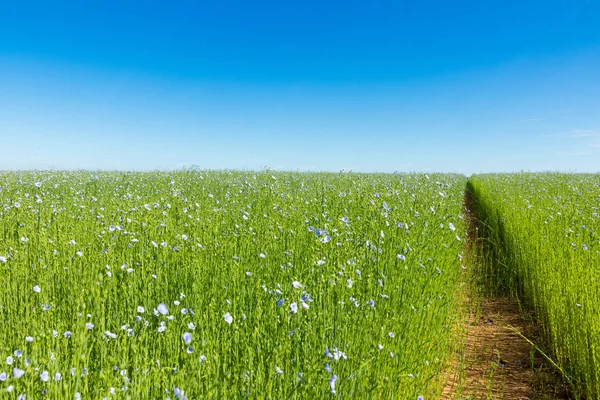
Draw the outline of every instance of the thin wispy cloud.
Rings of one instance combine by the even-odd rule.
[[[571,132],[566,135],[567,137],[572,138],[600,138],[600,129],[579,129]]]
[[[593,129],[573,129],[568,131],[551,133],[543,135],[544,136],[556,137],[575,138],[600,138],[600,128]]]

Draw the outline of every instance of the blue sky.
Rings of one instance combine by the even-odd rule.
[[[85,1],[24,2],[0,0],[0,169],[175,169],[194,164],[202,168],[313,170],[398,171],[441,171],[466,173],[530,170],[600,171],[600,0],[503,1],[381,1],[173,2]]]

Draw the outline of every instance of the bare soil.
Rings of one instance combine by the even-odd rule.
[[[562,380],[554,368],[522,335],[535,342],[538,334],[535,325],[525,320],[517,303],[510,298],[482,299],[478,308],[469,314],[467,324],[467,335],[462,375],[456,376],[447,384],[444,399],[570,399],[564,386]]]

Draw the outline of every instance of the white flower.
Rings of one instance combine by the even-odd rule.
[[[276,366],[275,369],[278,374],[283,374],[283,371],[279,368],[281,367]]]
[[[296,314],[298,311],[298,307],[296,302],[290,304],[290,311],[292,314]]]
[[[33,288],[33,290],[35,293],[39,293],[41,292],[41,288],[37,285],[36,284]]]
[[[88,321],[85,325],[85,326],[88,330],[92,330],[93,329],[95,325],[93,323],[89,322]]]
[[[34,341],[34,338],[32,336],[28,336],[24,339],[26,339],[26,341],[30,343]]]
[[[189,327],[187,328],[194,330],[196,327],[194,323],[193,322],[189,322],[187,326]]]
[[[49,374],[48,371],[43,371],[40,375],[40,377],[41,381],[46,382],[48,382],[49,378]]]
[[[347,359],[347,357],[345,353],[337,349],[337,348],[333,350],[333,353],[330,352],[328,347],[325,351],[325,356],[331,358],[332,358],[337,361],[341,359]]]
[[[14,368],[13,370],[13,374],[14,378],[18,379],[24,375],[25,371],[21,369],[17,368]]]
[[[229,324],[231,324],[233,322],[233,318],[229,312],[227,312],[224,316],[224,320]]]
[[[140,313],[144,313],[145,311],[144,307],[142,306],[138,306],[137,308],[137,312]]]
[[[7,373],[3,372],[1,373],[0,374],[0,381],[2,382],[6,381],[8,377]]]
[[[345,353],[341,351],[336,348],[335,350],[334,348],[333,356],[334,360],[347,359],[347,357]]]
[[[293,280],[292,285],[295,289],[299,289],[303,287],[303,286],[300,282],[296,281],[294,281]]]
[[[456,229],[453,223],[449,223],[449,228],[451,231],[455,231]]]
[[[3,256],[0,256],[0,262],[5,263],[7,262],[7,258]]]
[[[105,335],[108,337],[113,338],[111,339],[116,339],[117,337],[118,336],[114,333],[109,332],[111,331],[105,331]]]
[[[62,376],[60,372],[56,372],[53,379],[55,380],[53,381],[58,381],[62,380]]]
[[[6,364],[8,365],[12,365],[14,361],[12,356],[8,356],[6,359]]]

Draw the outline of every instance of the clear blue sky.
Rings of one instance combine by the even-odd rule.
[[[203,168],[314,170],[397,171],[441,171],[469,173],[488,171],[541,170],[600,171],[600,0],[492,1],[261,1],[30,1],[0,0],[0,169],[174,169],[195,164]]]

